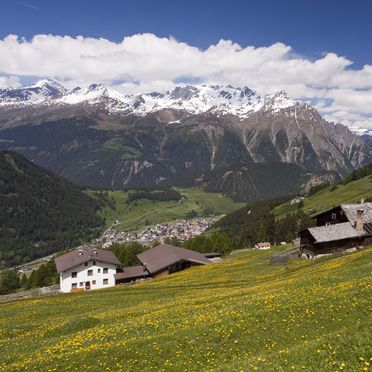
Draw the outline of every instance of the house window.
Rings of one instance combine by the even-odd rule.
[[[71,274],[72,278],[77,278],[77,272],[72,272],[72,276]]]
[[[79,284],[80,287],[83,287],[84,285],[83,281],[82,283],[81,281]]]
[[[98,273],[102,272],[101,271],[100,267],[99,269],[98,267]]]
[[[93,265],[96,265],[96,261],[93,261]]]
[[[103,279],[103,285],[107,285],[108,283],[108,279]]]
[[[93,270],[88,270],[87,276],[88,275],[89,276],[93,276]]]
[[[72,283],[71,286],[72,289],[76,289],[77,287],[77,283]]]
[[[96,285],[96,280],[92,280],[92,285]]]
[[[108,268],[103,268],[103,274],[107,274],[108,272]]]
[[[337,216],[336,217],[336,213],[332,213],[332,219],[335,220]]]
[[[88,266],[88,262],[85,262],[85,266]]]

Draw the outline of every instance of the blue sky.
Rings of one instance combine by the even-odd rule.
[[[96,83],[105,83],[124,93],[171,89],[175,84],[190,82],[218,83],[249,87],[263,94],[269,94],[284,89],[293,97],[312,103],[329,121],[372,128],[372,1],[366,0],[283,0],[249,1],[156,0],[129,1],[65,0],[61,1],[43,0],[0,0],[0,86],[18,86],[43,78],[55,78],[69,88]]]
[[[0,25],[0,39],[10,33],[29,38],[36,34],[80,35],[96,37],[100,36],[115,41],[121,41],[123,36],[139,33],[150,32],[160,36],[173,36],[178,39],[199,47],[205,48],[221,39],[230,39],[242,45],[269,45],[278,41],[293,46],[296,52],[303,54],[310,58],[315,58],[328,50],[350,58],[359,67],[364,64],[372,62],[372,28],[371,23],[372,1],[366,0],[310,0],[251,1],[231,0],[198,1],[192,0],[146,0],[132,1],[65,0],[61,1],[41,0],[1,0]]]

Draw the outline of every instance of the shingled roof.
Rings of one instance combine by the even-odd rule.
[[[132,267],[125,267],[122,272],[120,272],[115,275],[115,279],[117,280],[130,279],[138,278],[148,276],[149,274],[145,267],[143,266],[134,266]]]
[[[341,207],[349,221],[352,223],[356,222],[357,216],[357,210],[361,209],[364,210],[363,219],[364,219],[364,223],[372,223],[372,202],[367,202],[369,203],[346,204],[342,204]]]
[[[95,260],[100,262],[113,264],[116,265],[120,265],[120,261],[117,258],[113,252],[108,251],[96,248],[92,246],[84,246],[73,250],[61,256],[56,257],[55,260],[57,271],[59,273],[65,271],[78,265],[87,262],[91,260]]]
[[[340,240],[352,238],[356,238],[360,236],[356,229],[352,225],[350,222],[336,224],[307,228],[310,233],[315,239],[315,243],[321,243]]]
[[[162,270],[175,263],[181,261],[186,261],[202,265],[210,263],[210,261],[203,255],[201,253],[186,249],[166,244],[162,244],[139,254],[137,256],[142,263],[142,264],[146,266],[147,270],[152,274]]]
[[[365,223],[372,223],[372,202],[365,202],[365,203],[343,204],[313,215],[312,218],[315,218],[322,215],[326,213],[328,213],[339,208],[343,211],[349,222],[354,223],[356,222],[357,211],[358,209],[362,209],[364,210],[364,214],[363,218]]]

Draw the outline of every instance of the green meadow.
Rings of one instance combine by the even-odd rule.
[[[173,275],[131,286],[123,286],[92,292],[54,295],[0,304],[0,371],[36,370],[41,371],[151,371],[341,371],[368,371],[371,363],[371,271],[372,247],[359,252],[311,261],[305,260],[292,261],[288,266],[273,266],[269,264],[269,256],[283,247],[264,252],[249,250],[230,255],[223,262],[190,269]]]
[[[363,199],[372,199],[372,176],[367,177],[351,182],[345,185],[340,184],[335,187],[333,186],[326,187],[315,194],[304,199],[302,208],[298,209],[298,204],[291,205],[288,203],[283,204],[275,208],[274,212],[277,218],[283,218],[286,214],[300,210],[305,212],[309,211],[313,213],[324,211],[340,204],[355,203],[359,202]]]
[[[120,231],[129,231],[142,229],[143,227],[160,223],[173,221],[177,219],[196,217],[196,216],[203,217],[213,215],[221,215],[229,213],[244,206],[244,203],[235,202],[230,198],[218,193],[208,193],[199,188],[188,188],[186,189],[176,189],[181,193],[183,197],[181,201],[154,201],[146,199],[141,199],[127,203],[128,195],[128,191],[116,191],[108,192],[108,197],[115,201],[115,209],[108,206],[101,211],[101,215],[106,219],[107,226],[111,226],[117,219],[121,223],[115,227]]]

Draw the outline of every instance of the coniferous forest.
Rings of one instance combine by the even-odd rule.
[[[103,226],[104,220],[96,213],[100,207],[100,200],[92,198],[85,193],[83,189],[76,186],[65,179],[55,175],[37,166],[20,155],[13,152],[0,152],[0,159],[0,263],[0,268],[17,265],[51,254],[60,250],[78,245],[96,236]]]

